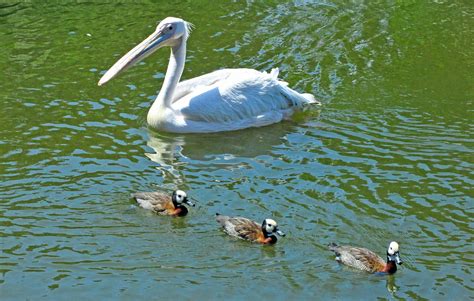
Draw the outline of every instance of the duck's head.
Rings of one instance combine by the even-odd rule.
[[[285,236],[285,233],[279,230],[278,228],[278,224],[272,219],[265,219],[262,224],[262,231],[264,232],[265,236],[268,236],[274,233],[275,233],[281,236]]]
[[[399,245],[397,242],[393,241],[389,244],[389,246],[387,250],[387,261],[390,262],[390,261],[395,262],[400,265],[404,262],[400,259],[399,252]]]
[[[184,191],[180,190],[175,190],[172,195],[172,201],[175,205],[176,206],[182,205],[183,203],[194,207],[196,205],[190,201],[187,197],[187,195]]]

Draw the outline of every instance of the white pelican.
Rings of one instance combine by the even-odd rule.
[[[97,85],[103,85],[122,71],[142,60],[158,49],[165,46],[171,47],[171,53],[165,78],[161,89],[150,109],[147,116],[147,122],[153,129],[181,133],[199,133],[227,131],[263,126],[278,122],[291,116],[295,110],[302,108],[306,104],[315,103],[319,104],[311,94],[301,94],[289,88],[286,83],[278,80],[278,69],[273,69],[270,74],[250,69],[223,69],[188,80],[179,83],[185,64],[186,43],[191,31],[191,24],[179,18],[167,17],[157,25],[156,30],[146,39],[127,53],[110,68],[101,78]]]

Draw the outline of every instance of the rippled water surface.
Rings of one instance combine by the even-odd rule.
[[[474,6],[470,1],[398,1],[264,2],[221,2],[210,5],[206,1],[122,4],[67,3],[62,5],[39,2],[0,4],[0,66],[1,70],[0,113],[0,296],[2,300],[47,299],[170,299],[256,299],[388,299],[465,300],[474,298],[474,267],[473,238],[474,197],[473,191]],[[196,24],[189,42],[185,79],[225,67],[250,67],[262,70],[280,67],[280,76],[298,91],[312,92],[324,103],[320,111],[313,110],[294,120],[262,128],[220,134],[182,135],[153,132],[146,127],[145,114],[161,85],[169,53],[163,49],[103,87],[96,86],[101,75],[123,54],[153,31],[156,21],[172,14]],[[368,247],[383,256],[391,239],[400,242],[403,264],[394,276],[374,276],[339,266],[325,245],[334,242]],[[249,217],[258,221],[272,216],[287,234],[274,246],[255,245],[226,236],[213,220],[215,212]],[[183,188],[198,204],[185,219],[156,216],[136,207],[129,196],[133,191]]]

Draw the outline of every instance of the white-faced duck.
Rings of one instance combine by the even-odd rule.
[[[133,193],[132,196],[142,208],[150,210],[156,213],[161,215],[180,216],[184,216],[188,213],[188,209],[182,204],[187,204],[191,206],[196,206],[187,198],[187,194],[181,190],[176,190],[170,195],[166,193],[157,191],[158,192],[143,192]]]
[[[386,261],[373,252],[365,248],[346,246],[339,246],[333,243],[329,245],[330,250],[334,251],[336,255],[336,260],[341,263],[352,267],[372,273],[385,273],[392,274],[397,271],[397,264],[401,265],[403,263],[399,255],[399,246],[397,242],[394,241],[389,244],[387,251],[387,257]]]
[[[281,236],[286,236],[283,232],[278,229],[278,225],[274,220],[270,219],[265,219],[261,225],[249,219],[241,217],[232,217],[221,215],[218,213],[216,213],[216,219],[219,224],[223,227],[225,232],[230,235],[238,238],[254,242],[265,244],[273,244],[277,242],[277,237],[272,234],[275,233]]]

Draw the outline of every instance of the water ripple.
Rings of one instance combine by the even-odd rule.
[[[474,12],[464,4],[451,2],[349,3],[342,1],[295,1],[259,3],[249,1],[211,5],[203,15],[202,3],[191,3],[179,14],[197,25],[190,40],[184,79],[225,67],[281,68],[280,76],[298,90],[312,92],[325,103],[321,112],[308,112],[290,121],[267,127],[236,132],[199,135],[176,135],[147,131],[145,114],[161,83],[167,56],[159,53],[102,89],[95,86],[99,77],[113,61],[154,29],[157,13],[152,4],[117,3],[50,5],[39,3],[0,4],[2,45],[0,63],[9,79],[2,82],[2,116],[0,126],[0,237],[2,244],[0,287],[3,300],[27,299],[34,295],[58,300],[69,296],[137,299],[158,294],[164,298],[199,296],[209,299],[226,298],[255,298],[257,291],[270,299],[312,299],[317,290],[319,299],[366,299],[368,295],[389,299],[442,299],[452,295],[466,300],[472,291],[472,260],[473,180],[472,71],[469,18]],[[389,241],[399,240],[404,263],[397,274],[389,277],[375,277],[339,266],[325,246],[331,242],[364,246],[383,256]],[[259,222],[271,216],[287,234],[276,246],[259,246],[231,238],[222,231],[214,220],[214,213],[246,216]],[[197,204],[184,219],[159,217],[134,205],[129,193],[140,190],[179,188],[186,190]],[[163,3],[161,13],[176,10],[176,4]]]

